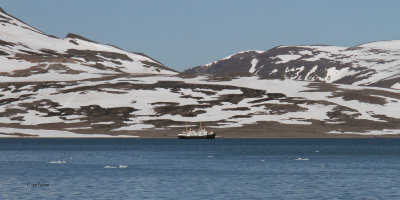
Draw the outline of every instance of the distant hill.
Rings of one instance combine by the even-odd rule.
[[[0,9],[0,61],[1,65],[0,70],[0,79],[14,81],[17,77],[27,80],[72,80],[84,78],[94,78],[109,74],[125,74],[129,73],[140,74],[177,74],[176,71],[168,68],[161,63],[141,53],[134,53],[128,52],[114,46],[101,44],[85,38],[76,34],[68,34],[66,38],[60,39],[46,34],[8,14],[4,10]]]
[[[252,74],[270,78],[283,78],[296,80],[319,81],[334,83],[374,86],[400,89],[400,40],[393,40],[391,41],[382,41],[369,43],[349,48],[343,47],[320,45],[279,46],[266,51],[247,51],[238,53],[205,65],[198,66],[184,71],[185,74],[202,74],[223,75]]]

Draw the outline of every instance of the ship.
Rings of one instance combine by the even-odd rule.
[[[202,128],[201,124],[201,122],[198,130],[195,130],[189,129],[189,131],[186,124],[186,129],[181,133],[177,135],[178,137],[178,139],[215,139],[216,133],[212,132],[213,131],[208,131],[204,128]]]

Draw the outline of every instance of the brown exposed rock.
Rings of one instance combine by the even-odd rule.
[[[65,65],[61,64],[52,64],[48,65],[44,64],[38,64],[40,65],[33,66],[27,69],[20,70],[16,70],[11,74],[8,76],[17,77],[27,77],[36,74],[42,74],[47,73],[50,71],[57,71],[62,74],[78,74],[83,73],[83,71],[75,70],[71,69]]]
[[[5,56],[9,55],[9,54],[5,52],[0,50],[0,56]]]
[[[132,59],[125,54],[122,54],[114,52],[99,51],[85,50],[71,49],[69,49],[65,52],[68,54],[73,57],[79,57],[83,58],[87,61],[92,61],[96,62],[105,60],[97,56],[98,55],[106,58],[115,59],[119,59],[129,61],[133,61]]]
[[[158,114],[163,115],[167,114],[176,115],[180,115],[184,117],[194,117],[198,115],[199,114],[206,113],[206,111],[202,110],[198,110],[194,111],[194,109],[198,109],[212,107],[209,105],[181,105],[183,106],[175,105],[169,105],[167,106],[163,106],[155,107],[154,110]]]
[[[2,40],[0,40],[0,46],[13,46],[16,44]]]
[[[98,43],[92,40],[90,40],[84,37],[77,34],[72,33],[68,33],[66,36],[66,38],[69,38],[74,39],[74,38],[90,42],[96,43]]]
[[[237,107],[235,108],[229,108],[221,109],[224,111],[244,111],[251,110],[247,107]]]

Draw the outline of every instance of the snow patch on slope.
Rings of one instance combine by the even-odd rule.
[[[305,79],[305,80],[309,80],[312,78],[309,78],[311,74],[315,72],[317,70],[318,66],[317,65],[313,67],[306,76]]]
[[[359,47],[375,48],[392,49],[400,49],[400,40],[389,40],[387,41],[381,41],[368,43],[357,46]]]
[[[281,61],[277,61],[276,64],[286,63],[293,60],[297,60],[297,59],[301,58],[301,55],[279,55],[273,58],[279,58],[280,60]]]
[[[395,83],[397,84],[394,84],[391,88],[395,89],[399,89],[400,91],[400,83]]]
[[[348,69],[350,68],[343,68],[339,70],[335,68],[337,67],[332,67],[327,70],[327,74],[325,78],[321,80],[328,82],[333,82],[342,78],[346,76],[355,74],[358,72],[354,71]]]
[[[250,73],[254,73],[256,69],[256,66],[258,62],[258,59],[257,58],[253,58],[251,61],[251,68],[249,70]]]

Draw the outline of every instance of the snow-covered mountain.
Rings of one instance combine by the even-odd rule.
[[[106,75],[124,74],[128,73],[143,74],[176,74],[176,71],[168,68],[159,62],[143,54],[127,52],[116,47],[109,45],[100,44],[75,34],[68,34],[65,39],[60,39],[46,34],[8,14],[0,8],[0,79],[13,81],[19,78],[25,80],[72,80],[88,78],[97,78]]]
[[[339,135],[343,137],[357,137],[353,134],[374,135],[390,134],[395,136],[400,134],[400,89],[373,87],[328,83],[340,80],[337,76],[325,77],[326,82],[313,82],[307,80],[318,80],[318,73],[323,74],[325,68],[331,74],[336,71],[330,68],[313,66],[313,62],[331,63],[326,60],[332,56],[329,52],[360,51],[367,49],[382,49],[376,55],[387,55],[381,52],[384,45],[388,56],[396,57],[392,45],[397,46],[393,41],[366,44],[352,50],[331,50],[337,47],[310,46],[306,47],[281,47],[275,49],[286,53],[274,54],[273,62],[284,66],[286,77],[293,75],[294,79],[270,79],[259,76],[200,76],[192,77],[170,70],[155,60],[141,54],[127,52],[112,46],[99,44],[73,34],[64,39],[60,39],[49,36],[0,10],[0,137],[112,137],[116,136],[131,137],[174,137],[184,129],[186,123],[191,127],[196,127],[200,123],[223,137],[330,137]],[[269,52],[243,52],[224,60],[243,61],[243,67],[248,62],[253,65],[243,71],[259,74],[268,69],[261,66],[263,55]],[[378,81],[374,83],[395,79],[396,60],[388,62],[386,57],[387,64],[377,65],[383,75],[377,78],[373,72],[368,79],[360,79],[357,81]],[[299,60],[320,58],[318,61],[312,61],[300,71],[286,72],[285,64],[294,62],[296,50],[302,56]],[[336,69],[343,72],[352,72],[354,65],[341,68],[335,65]],[[217,69],[218,62],[210,65],[210,69]],[[306,71],[310,67],[313,72]],[[376,61],[368,60],[370,64]],[[294,49],[288,52],[287,48]]]
[[[268,78],[284,78],[296,80],[319,81],[330,83],[335,83],[383,87],[400,89],[400,40],[393,40],[391,41],[382,41],[369,43],[353,47],[343,47],[320,45],[280,46],[274,48],[266,51],[247,51],[238,53],[208,64],[191,68],[183,72],[187,74],[208,74],[219,75],[254,74]]]

